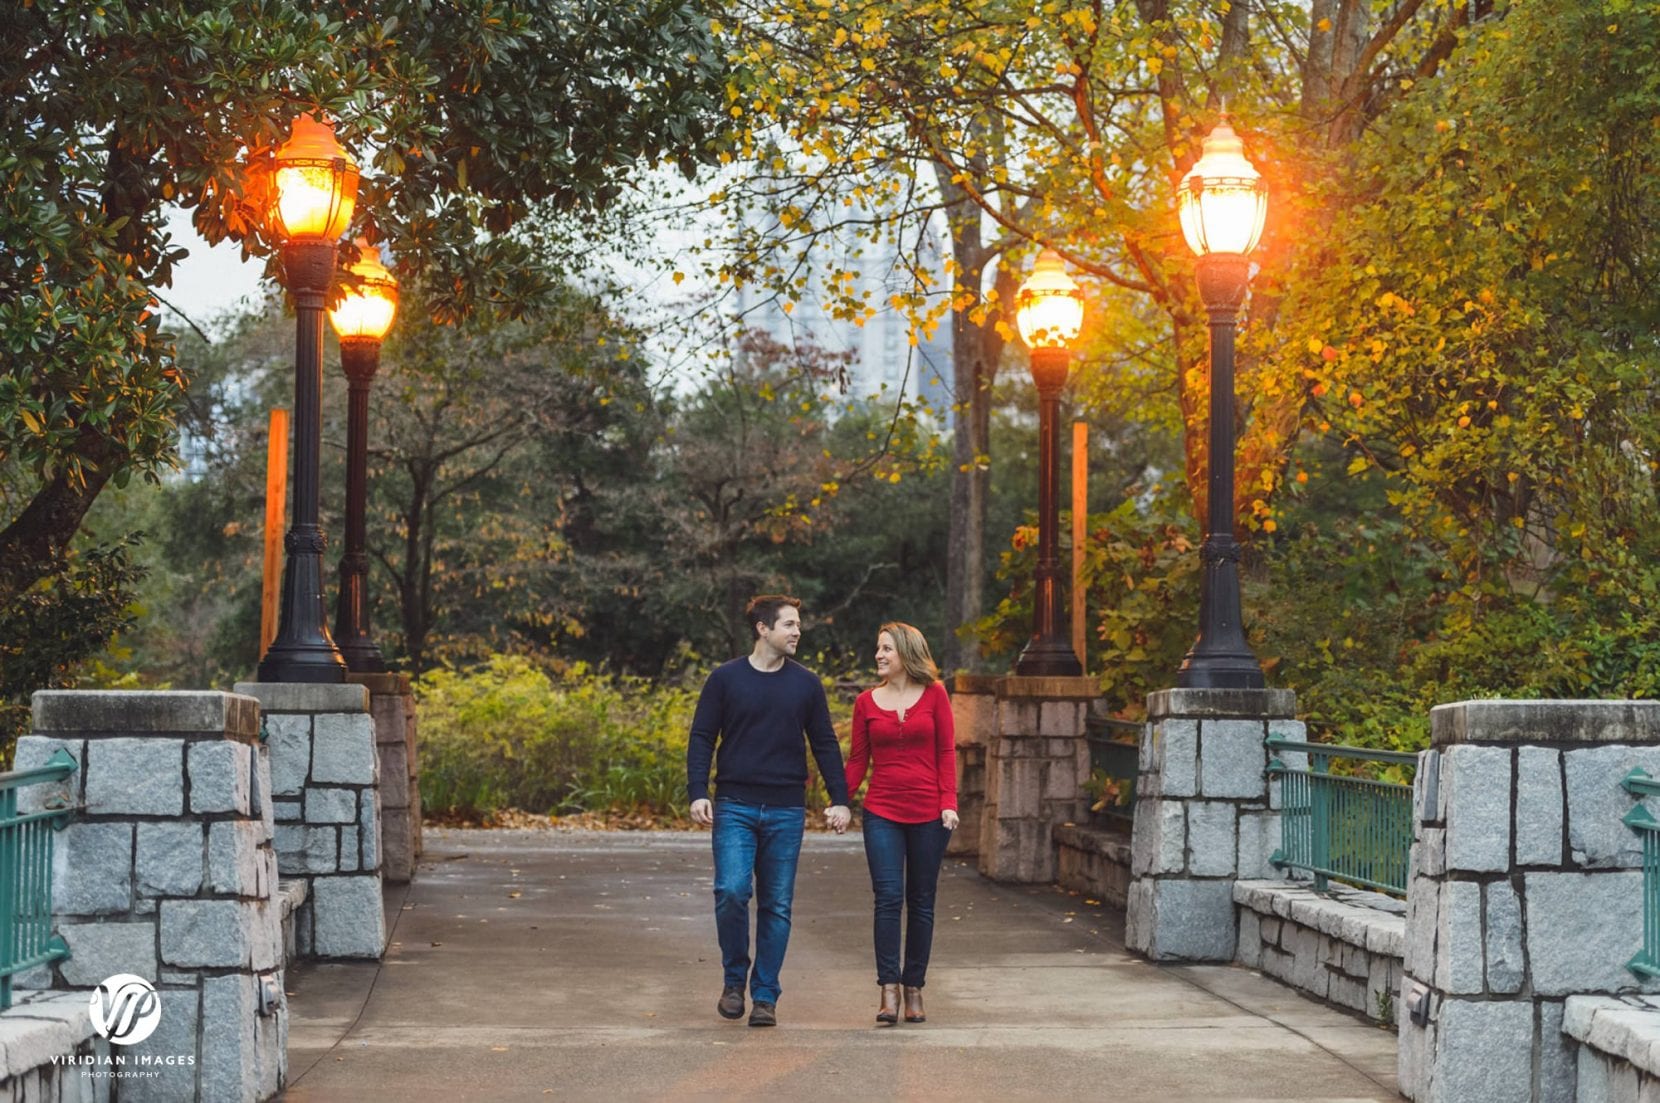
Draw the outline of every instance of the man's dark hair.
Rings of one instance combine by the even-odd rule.
[[[760,595],[752,598],[745,610],[746,623],[752,628],[752,638],[759,635],[754,629],[757,624],[764,623],[769,630],[775,628],[778,616],[784,607],[793,607],[799,611],[801,604],[799,598],[783,595]]]

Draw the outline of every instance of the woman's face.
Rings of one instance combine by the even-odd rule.
[[[902,667],[890,633],[880,632],[878,638],[875,656],[876,669],[879,677],[886,679],[902,672]]]

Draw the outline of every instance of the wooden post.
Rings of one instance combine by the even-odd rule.
[[[287,409],[275,408],[271,411],[268,440],[266,502],[263,541],[263,581],[259,654],[263,659],[276,633],[283,558],[283,536],[286,526],[289,421]]]
[[[1082,420],[1074,422],[1072,449],[1072,512],[1073,522],[1072,555],[1071,619],[1073,648],[1083,669],[1087,675],[1086,630],[1086,594],[1082,579],[1087,535],[1087,503],[1088,435],[1087,424]]]

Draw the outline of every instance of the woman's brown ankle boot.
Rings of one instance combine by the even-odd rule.
[[[876,1018],[877,1023],[894,1024],[898,1021],[899,1009],[899,984],[882,984],[880,988],[880,1003]]]
[[[909,1023],[921,1023],[926,1021],[921,987],[904,986],[904,995],[905,1021]]]

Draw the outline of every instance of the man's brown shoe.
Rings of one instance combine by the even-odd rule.
[[[876,1015],[876,1022],[886,1024],[894,1024],[898,1022],[899,1008],[899,984],[881,984],[880,989],[880,1000],[879,1009]]]
[[[926,1021],[921,987],[904,986],[904,994],[905,1022],[910,1023],[921,1023]]]
[[[749,1027],[771,1027],[777,1025],[776,1009],[774,1003],[765,1001],[756,1001],[753,1005],[749,1019]]]
[[[744,990],[741,986],[726,986],[717,1004],[717,1011],[724,1019],[735,1020],[743,1016],[745,1003]]]

